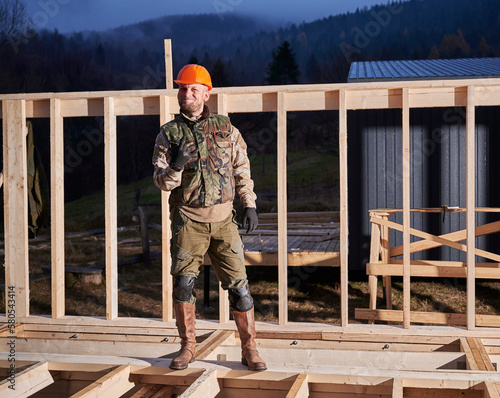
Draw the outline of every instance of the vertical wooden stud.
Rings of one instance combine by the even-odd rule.
[[[165,39],[164,42],[165,61],[166,79],[166,88],[170,90],[171,89],[173,89],[173,71],[172,52],[171,39]]]
[[[8,310],[15,310],[16,319],[29,316],[29,261],[28,238],[28,211],[27,178],[26,114],[25,100],[2,100],[3,128],[4,212],[5,253],[5,260],[6,314],[13,313]],[[9,299],[13,300],[15,308],[9,307]]]
[[[394,398],[403,398],[404,394],[403,393],[404,390],[403,385],[403,379],[399,378],[394,378],[393,380],[392,393],[391,397]]]
[[[375,263],[380,261],[380,225],[372,221],[371,233],[370,256],[370,263]],[[369,309],[376,309],[377,301],[378,279],[377,275],[369,275],[369,282],[368,282],[370,298],[369,305]]]
[[[163,321],[171,321],[173,318],[173,303],[172,299],[173,283],[170,273],[171,269],[170,242],[171,236],[171,227],[169,201],[170,192],[162,191],[161,196],[162,222],[162,317]],[[173,73],[172,54],[171,39],[164,40],[166,80],[166,89],[173,90]],[[169,98],[165,96],[160,96],[160,126],[175,118],[169,107]]]
[[[105,219],[106,261],[105,265],[106,273],[106,318],[110,320],[118,317],[118,274],[117,231],[117,161],[116,148],[117,144],[116,117],[114,107],[114,99],[107,96],[104,100],[105,146]]]
[[[466,165],[467,169],[466,176],[466,217],[467,271],[467,327],[470,331],[475,328],[475,234],[475,94],[474,86],[467,86],[467,93],[466,122]]]
[[[170,242],[171,236],[171,227],[169,202],[170,192],[165,191],[161,191],[162,226],[162,317],[163,321],[171,321],[173,318],[173,304],[172,299],[173,283],[172,278],[170,273],[171,269]],[[160,125],[162,125],[173,119],[173,114],[170,113],[169,106],[169,99],[165,96],[160,96]]]
[[[348,324],[348,232],[348,189],[347,132],[347,93],[345,89],[339,89],[339,159],[340,181],[340,267],[341,289],[341,326],[345,328]]]
[[[406,329],[410,327],[410,240],[410,162],[410,123],[409,92],[408,88],[402,88],[402,156],[403,178],[403,325]]]
[[[51,264],[52,318],[59,318],[65,316],[65,236],[64,213],[64,133],[63,118],[61,114],[61,100],[57,98],[50,99],[50,138],[51,174]]]
[[[278,175],[277,180],[277,198],[278,220],[278,281],[279,313],[279,325],[285,325],[288,321],[288,316],[287,261],[287,171],[286,163],[287,151],[287,136],[286,132],[287,126],[286,115],[287,117],[286,106],[286,94],[280,90],[277,97],[277,162],[278,160],[277,171]]]

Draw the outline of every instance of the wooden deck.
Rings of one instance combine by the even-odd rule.
[[[13,361],[9,361],[8,350],[0,360],[0,371],[4,379],[0,384],[0,396],[49,398],[54,397],[193,397],[205,398],[248,397],[273,398],[280,397],[393,398],[414,397],[445,398],[499,398],[500,375],[496,369],[500,360],[500,341],[497,330],[487,329],[473,332],[456,328],[432,329],[415,326],[405,330],[381,325],[352,325],[345,329],[326,325],[290,323],[285,327],[268,323],[257,323],[257,345],[269,368],[264,372],[250,372],[240,362],[240,340],[232,321],[224,325],[204,320],[197,321],[197,344],[196,361],[183,371],[174,371],[168,367],[179,346],[179,338],[174,323],[148,319],[89,320],[75,317],[56,319],[31,317],[27,322],[0,330],[0,340],[6,348],[10,343]],[[16,375],[10,378],[12,369]]]

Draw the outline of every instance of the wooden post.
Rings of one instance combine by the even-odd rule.
[[[50,100],[50,135],[51,177],[51,264],[52,318],[59,318],[65,316],[65,236],[64,213],[64,133],[63,118],[61,114],[61,103],[60,99],[54,98]]]
[[[277,180],[277,198],[278,220],[278,285],[279,315],[279,325],[285,325],[288,321],[287,260],[287,182],[286,178],[287,174],[286,160],[287,152],[287,136],[286,132],[287,126],[286,115],[287,117],[286,106],[286,94],[280,90],[277,97],[277,156],[278,160],[277,171],[278,175]]]
[[[118,263],[117,240],[117,170],[116,141],[117,137],[116,130],[116,119],[114,107],[114,99],[111,97],[105,97],[104,102],[104,112],[105,134],[104,138],[105,156],[105,219],[106,261],[105,265],[106,269],[106,317],[109,321],[118,317]]]
[[[370,263],[374,263],[379,262],[380,256],[380,225],[372,221],[371,236],[370,255],[369,259]],[[376,309],[377,301],[378,279],[377,275],[370,275],[368,284],[370,297],[369,306],[370,309]]]
[[[162,191],[161,196],[162,222],[162,313],[162,318],[165,322],[173,320],[173,303],[172,299],[173,283],[171,275],[171,263],[170,250],[171,228],[169,200],[170,192]],[[165,52],[166,84],[166,89],[173,90],[173,74],[172,57],[171,40],[167,38],[164,42]],[[160,126],[175,118],[170,110],[169,103],[169,98],[166,96],[160,96]]]
[[[164,42],[165,61],[166,79],[166,88],[170,90],[171,89],[173,89],[173,67],[172,52],[171,39],[165,39]]]
[[[15,318],[25,317],[29,315],[29,282],[28,217],[27,174],[26,117],[26,105],[24,100],[2,100],[3,138],[4,200],[5,261],[6,314],[12,314],[14,309]],[[9,300],[13,300],[13,304],[15,308],[9,307]]]
[[[381,225],[380,229],[381,239],[381,261],[384,265],[390,263],[390,229],[385,225]],[[383,276],[383,285],[385,294],[386,306],[387,309],[392,309],[392,283],[391,276]],[[384,221],[389,221],[389,213],[379,213],[379,215]]]
[[[467,93],[466,122],[466,165],[467,169],[466,178],[466,221],[467,267],[467,328],[472,331],[475,327],[475,105],[474,86],[467,86]]]
[[[348,232],[348,185],[347,162],[347,94],[345,89],[339,89],[339,158],[340,180],[340,256],[341,300],[341,325],[345,328],[348,324]]]
[[[410,327],[410,204],[410,147],[409,92],[408,88],[402,88],[402,131],[403,135],[402,144],[403,190],[403,325],[406,329]]]
[[[230,317],[230,313],[228,293],[222,287],[221,283],[219,281],[219,322],[222,324],[229,322]],[[218,93],[217,96],[217,113],[228,116],[227,107],[227,95]]]

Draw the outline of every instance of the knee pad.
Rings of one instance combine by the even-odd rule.
[[[173,283],[173,295],[174,299],[180,302],[188,302],[192,299],[194,283],[196,279],[195,277],[185,276],[175,276]]]
[[[253,299],[250,293],[248,284],[243,287],[236,289],[229,289],[229,300],[231,309],[241,312],[246,312],[253,308]]]

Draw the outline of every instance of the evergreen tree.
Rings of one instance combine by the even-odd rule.
[[[267,66],[267,74],[265,81],[269,84],[298,84],[298,77],[300,73],[296,60],[295,55],[288,41],[284,41],[272,54],[273,58],[272,62]]]
[[[226,87],[230,85],[229,82],[229,78],[227,74],[225,68],[225,64],[220,60],[222,59],[218,58],[213,67],[211,73],[212,82],[214,86],[222,87]]]

